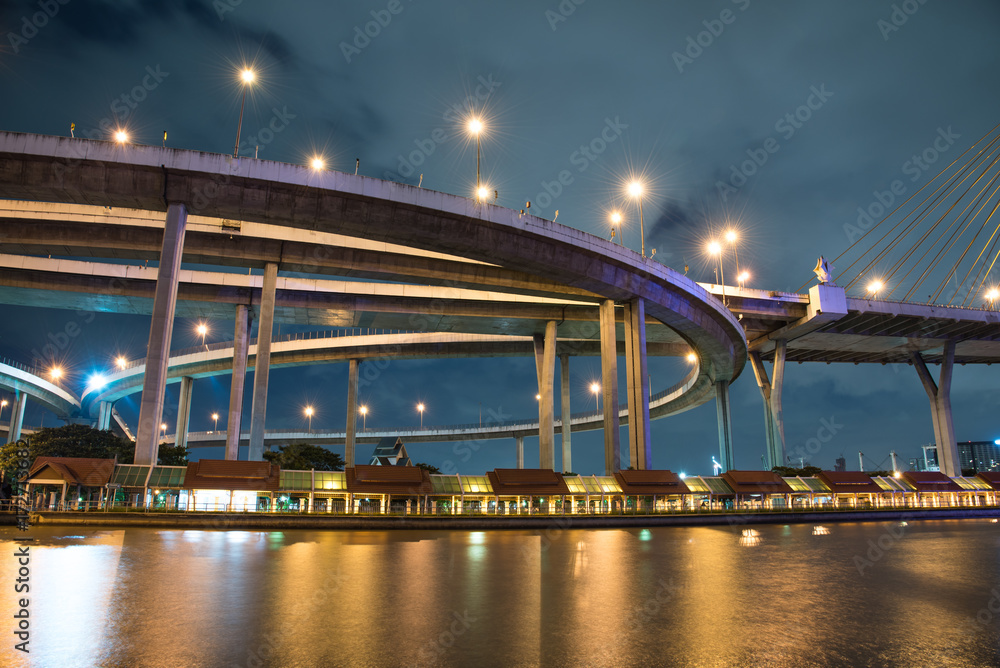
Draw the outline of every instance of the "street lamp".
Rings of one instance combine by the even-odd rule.
[[[644,243],[644,228],[642,204],[643,186],[641,182],[636,180],[631,182],[628,187],[628,191],[629,195],[637,199],[638,203],[640,222],[641,246],[641,253],[644,258],[645,256]]]
[[[4,400],[0,400],[0,420],[2,420],[2,413],[4,408],[8,405],[8,400],[6,399],[2,399]]]
[[[124,370],[127,365],[127,359],[123,356],[118,356],[116,359],[116,364],[118,368]]]
[[[600,394],[601,388],[600,384],[596,382],[592,382],[589,388],[594,395],[597,403],[597,410],[600,411]]]
[[[359,407],[359,411],[363,418],[363,431],[366,431],[366,419],[368,411],[368,408],[365,404]]]
[[[308,429],[311,433],[311,422],[314,411],[312,406],[307,406],[305,409],[305,414],[308,419]]]
[[[994,308],[995,303],[1000,297],[1000,291],[996,288],[992,288],[984,295],[989,303],[989,306],[991,310]]]
[[[883,289],[884,285],[882,281],[876,279],[869,283],[867,287],[869,293],[876,299],[878,298],[878,293]]]
[[[541,397],[540,393],[538,395],[537,393],[535,397],[536,401],[540,401]]]
[[[746,282],[750,278],[750,274],[746,271],[739,272],[738,278],[739,287],[743,288]]]
[[[476,117],[472,117],[468,123],[468,130],[476,137],[476,153],[477,159],[476,179],[477,195],[481,185],[480,167],[481,145],[481,134],[484,127],[480,118]]]
[[[420,427],[422,430],[422,422],[423,414],[425,409],[425,405],[422,403],[418,403],[417,405],[417,409],[420,415]]]
[[[63,371],[61,367],[55,366],[50,371],[50,377],[54,380],[59,380],[63,375]]]
[[[613,211],[610,216],[610,221],[612,225],[613,236],[616,232],[621,246],[623,246],[623,233],[621,225],[622,223],[622,215],[617,211]]]
[[[165,436],[165,432],[167,428],[167,424],[162,422],[160,426],[162,435]]]
[[[196,329],[197,333],[202,337],[202,341],[203,347],[205,344],[205,338],[208,331],[207,326],[203,323],[199,323]]]
[[[213,413],[211,416],[214,421],[214,430],[212,431],[217,431],[217,430],[219,415],[218,413]]]
[[[726,303],[725,290],[724,271],[722,261],[722,248],[720,243],[713,240],[708,245],[708,252],[712,255],[718,257],[722,295],[722,299],[724,306]]]
[[[241,132],[243,115],[244,111],[247,88],[253,83],[255,76],[253,71],[245,68],[241,73],[241,79],[243,83],[243,91],[236,143],[234,149],[234,157],[238,157],[238,151]]]
[[[310,164],[313,170],[318,171],[322,171],[325,167],[325,162],[322,158],[318,156],[314,156],[311,161]]]
[[[484,185],[478,185],[476,191],[476,197],[477,201],[481,202],[485,202],[489,198],[490,194],[490,190],[488,186]]]
[[[129,137],[128,133],[123,130],[117,130],[114,135],[115,142],[119,144],[123,144],[128,143]]]
[[[698,359],[696,353],[692,352],[691,352],[687,354],[686,359],[689,363],[693,364],[697,362]]]

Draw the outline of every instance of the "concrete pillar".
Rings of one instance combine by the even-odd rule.
[[[600,306],[601,359],[605,453],[605,475],[611,475],[620,469],[619,411],[618,404],[617,369],[617,344],[615,322],[615,309],[613,300],[606,300]]]
[[[110,425],[112,414],[112,409],[113,405],[111,402],[103,401],[99,403],[99,413],[96,428],[100,431],[105,431],[110,429]]]
[[[735,468],[732,440],[732,427],[729,397],[729,381],[720,380],[715,382],[716,392],[716,401],[720,448],[720,463],[724,472]]]
[[[516,468],[520,469],[524,469],[524,437],[522,436],[515,437],[516,443]]]
[[[174,203],[168,206],[158,270],[148,344],[139,419],[137,427],[134,464],[149,465],[156,463],[157,458],[170,348],[178,285],[178,274],[180,269],[187,218],[187,211],[184,204]]]
[[[273,325],[277,275],[277,263],[266,263],[263,278],[259,317],[251,419],[251,426],[248,459],[252,461],[261,461],[263,457],[270,354]]]
[[[175,441],[175,446],[186,448],[189,427],[191,403],[191,397],[193,385],[193,378],[189,376],[182,376],[180,386]]]
[[[919,352],[911,352],[911,359],[917,371],[931,404],[931,412],[940,469],[946,476],[955,477],[961,476],[961,466],[954,429],[950,399],[950,392],[955,350],[955,341],[947,341],[944,346],[938,383],[934,382]]]
[[[767,458],[770,467],[781,465],[785,465],[785,457],[783,440],[783,427],[779,430],[775,423],[772,407],[772,397],[775,393],[762,360],[759,352],[750,352],[750,360],[763,400],[765,424],[765,438]],[[777,392],[777,406],[781,405],[780,388]]]
[[[629,439],[630,463],[638,471],[652,468],[651,453],[649,407],[649,382],[647,370],[645,318],[644,299],[633,299],[625,304],[624,314],[629,422]]]
[[[571,404],[569,362],[569,354],[562,354],[560,358],[561,386],[561,421],[562,469],[563,473],[572,472],[571,431]]]
[[[16,393],[15,403],[12,407],[12,411],[10,424],[8,432],[8,442],[15,442],[20,439],[23,426],[23,422],[27,399],[27,393],[22,391]]]
[[[554,376],[556,333],[556,324],[553,320],[546,323],[544,336],[540,335],[534,335],[534,345],[539,399],[538,403],[539,415],[539,468],[554,470]]]
[[[347,410],[345,448],[345,468],[355,466],[356,436],[357,400],[359,381],[359,361],[352,358],[349,362],[349,372],[347,402]]]
[[[225,460],[238,460],[245,383],[249,342],[249,318],[250,310],[248,306],[240,303],[237,307],[235,322],[233,368],[231,380],[231,389],[227,422]]]

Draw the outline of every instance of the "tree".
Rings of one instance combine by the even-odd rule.
[[[413,466],[426,470],[430,474],[440,474],[440,470],[438,467],[425,463],[417,463]]]
[[[188,452],[187,448],[177,446],[166,443],[160,443],[158,451],[158,464],[162,466],[186,466],[188,462]]]
[[[131,463],[134,458],[134,443],[116,435],[109,431],[100,431],[87,425],[68,424],[60,427],[38,429],[28,440],[28,458],[31,463],[39,456],[93,458],[117,458],[119,463]],[[0,448],[0,468],[6,471],[14,472],[17,468],[15,458],[16,444],[12,443]]]
[[[134,442],[116,435],[110,431],[101,431],[86,425],[68,424],[58,427],[40,429],[27,439],[29,456],[28,460],[33,463],[39,456],[116,459],[119,464],[130,464],[134,462],[135,446]],[[158,465],[186,465],[188,453],[187,449],[160,443],[158,455]],[[16,444],[11,443],[0,447],[0,469],[13,473],[18,467],[15,460]]]
[[[282,469],[289,470],[308,470],[313,469],[321,471],[341,471],[344,467],[344,461],[340,454],[332,452],[322,447],[304,443],[293,443],[280,446],[278,451],[265,452],[263,456],[266,461],[279,464]]]

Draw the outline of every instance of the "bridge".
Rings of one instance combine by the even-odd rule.
[[[345,361],[350,365],[347,416],[357,416],[358,365],[379,355],[426,356],[535,355],[540,398],[538,419],[486,429],[443,427],[406,435],[410,440],[539,436],[541,468],[554,468],[554,427],[562,429],[563,466],[570,470],[572,430],[604,428],[606,471],[619,467],[618,424],[628,423],[631,461],[639,468],[650,468],[649,421],[716,399],[722,467],[732,468],[732,441],[727,392],[749,358],[763,396],[770,463],[785,462],[781,399],[785,362],[912,363],[929,394],[942,468],[948,475],[958,475],[949,397],[952,364],[991,363],[1000,357],[997,311],[960,306],[909,303],[851,296],[828,279],[800,294],[701,284],[629,249],[554,222],[464,198],[369,178],[250,159],[179,150],[0,132],[0,208],[0,303],[152,315],[147,359],[108,375],[106,383],[59,407],[58,415],[92,418],[107,426],[115,400],[142,388],[136,462],[155,463],[165,383],[182,382],[177,439],[182,444],[222,444],[220,434],[187,434],[191,381],[213,374],[232,374],[231,407],[243,407],[242,387],[248,365],[255,367],[250,431],[240,430],[241,410],[229,411],[225,442],[227,458],[236,458],[243,437],[253,459],[277,436],[264,431],[269,366]],[[601,355],[603,411],[562,420],[554,417],[553,394],[555,360],[559,358],[563,385],[567,385],[570,356]],[[171,322],[175,316],[233,320],[235,341],[199,350],[170,353]],[[274,322],[393,331],[338,340],[274,341]],[[689,355],[697,359],[689,374],[651,397],[645,366],[646,355]],[[345,433],[304,436],[345,443],[350,466],[356,442],[374,440],[375,433],[358,434],[352,418]],[[0,386],[43,400],[40,374],[26,386],[0,375]],[[624,353],[628,380],[627,407],[618,407],[617,357]],[[181,270],[184,263],[215,266],[226,271]],[[259,340],[248,337],[250,317],[259,320]],[[932,379],[927,363],[941,364],[939,380]],[[560,415],[571,415],[566,390]]]

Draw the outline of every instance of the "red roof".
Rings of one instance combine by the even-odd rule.
[[[90,487],[99,486],[104,486],[109,482],[114,471],[116,459],[51,457],[37,457],[29,471],[29,482],[47,467],[58,473],[61,478],[68,483]]]
[[[918,492],[960,492],[964,489],[956,483],[950,478],[940,471],[906,471],[901,474],[904,479],[915,487]]]
[[[495,469],[487,473],[495,496],[548,496],[569,495],[569,490],[561,473],[548,469]]]
[[[989,471],[987,472],[978,472],[977,477],[991,486],[995,490],[1000,490],[1000,472]]]
[[[689,494],[689,490],[679,475],[668,470],[624,470],[615,472],[614,476],[625,495],[664,495]]]
[[[853,493],[880,493],[884,491],[872,478],[862,472],[846,471],[821,471],[816,477],[829,487],[834,494]]]
[[[736,494],[782,494],[794,492],[778,473],[770,471],[743,471],[731,470],[724,472],[721,476]]]
[[[352,493],[359,494],[369,493],[374,494],[421,495],[431,494],[432,489],[429,474],[426,470],[413,466],[396,466],[356,465],[358,466],[345,468],[345,478],[347,490]]]
[[[278,464],[262,461],[212,460],[200,460],[188,464],[183,485],[184,489],[206,489],[248,491],[278,491],[280,484],[280,468]]]

